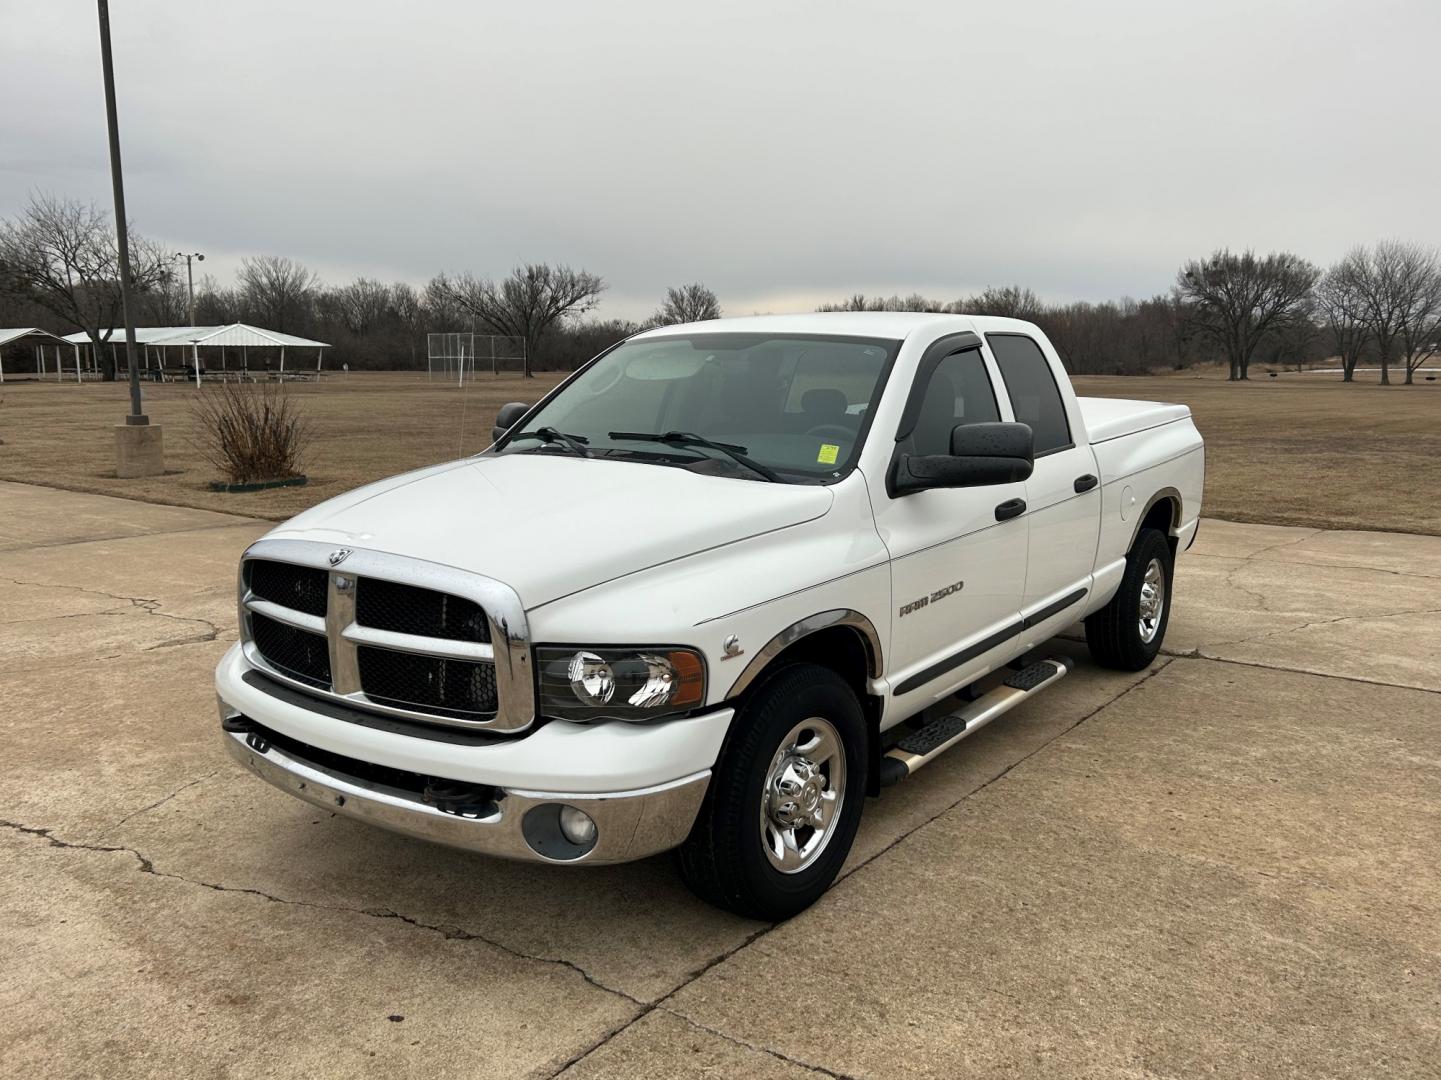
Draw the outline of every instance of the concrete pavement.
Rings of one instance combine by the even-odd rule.
[[[1441,1076],[1441,539],[1206,523],[1180,567],[1167,655],[1139,676],[1116,675],[1089,664],[869,806],[846,876],[814,909],[776,928],[731,917],[693,901],[663,859],[584,873],[491,861],[373,831],[291,800],[232,768],[217,747],[210,669],[234,634],[234,561],[267,524],[224,515],[0,483],[0,835],[1,1075],[108,1076],[397,1075],[541,1076],[1076,1075]]]

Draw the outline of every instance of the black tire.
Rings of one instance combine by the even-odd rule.
[[[705,901],[748,917],[771,921],[787,919],[808,907],[826,891],[843,865],[858,828],[867,785],[866,727],[861,706],[852,688],[834,672],[816,665],[798,664],[784,667],[764,681],[737,714],[690,836],[678,850],[680,872],[687,885]],[[784,741],[796,726],[815,716],[827,720],[839,736],[845,771],[834,828],[807,866],[790,874],[775,867],[763,848],[761,814],[771,770]]]
[[[1125,571],[1118,591],[1108,604],[1085,620],[1086,640],[1093,659],[1104,667],[1135,672],[1146,668],[1159,652],[1168,626],[1173,590],[1174,556],[1167,536],[1159,530],[1147,528],[1141,530],[1127,555]],[[1147,641],[1141,626],[1141,603],[1146,574],[1153,562],[1159,565],[1164,585],[1159,616],[1153,635]]]

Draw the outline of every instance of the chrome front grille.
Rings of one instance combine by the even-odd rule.
[[[328,689],[331,683],[328,641],[324,635],[301,630],[258,613],[251,613],[250,630],[256,648],[269,663],[283,672],[311,686]]]
[[[518,596],[502,582],[439,565],[371,551],[338,549],[312,541],[277,540],[260,540],[243,556],[240,577],[240,616],[243,650],[252,664],[278,678],[357,707],[441,724],[515,731],[530,726],[535,714],[528,628]]]
[[[357,581],[356,622],[367,627],[423,636],[488,643],[491,636],[485,615],[479,604],[465,598],[415,586],[379,579],[361,578]]]

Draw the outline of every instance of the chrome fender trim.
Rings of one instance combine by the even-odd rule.
[[[727,693],[727,699],[737,696],[753,683],[770,663],[787,647],[818,631],[836,626],[849,627],[860,634],[865,644],[867,656],[867,676],[871,679],[879,678],[883,671],[883,656],[880,636],[870,618],[852,609],[834,609],[809,616],[790,625],[778,633],[757,652]]]

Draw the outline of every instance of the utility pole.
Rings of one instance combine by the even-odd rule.
[[[175,252],[174,259],[185,259],[187,266],[188,294],[188,306],[189,320],[192,327],[196,325],[195,302],[192,260],[204,261],[204,254],[198,253],[189,253]]]
[[[183,258],[186,262],[187,268],[188,296],[188,309],[189,325],[194,328],[196,323],[192,260],[204,261],[205,256],[200,253],[191,253],[175,252],[174,258],[179,259]],[[200,369],[198,359],[198,344],[192,341],[192,360],[197,389],[200,385]]]
[[[123,425],[117,428],[117,477],[160,475],[164,469],[160,426],[151,427],[142,406],[131,295],[131,277],[128,244],[128,224],[125,207],[109,21],[108,0],[97,0],[101,53],[117,239],[117,251],[126,345],[130,399],[130,410]]]

